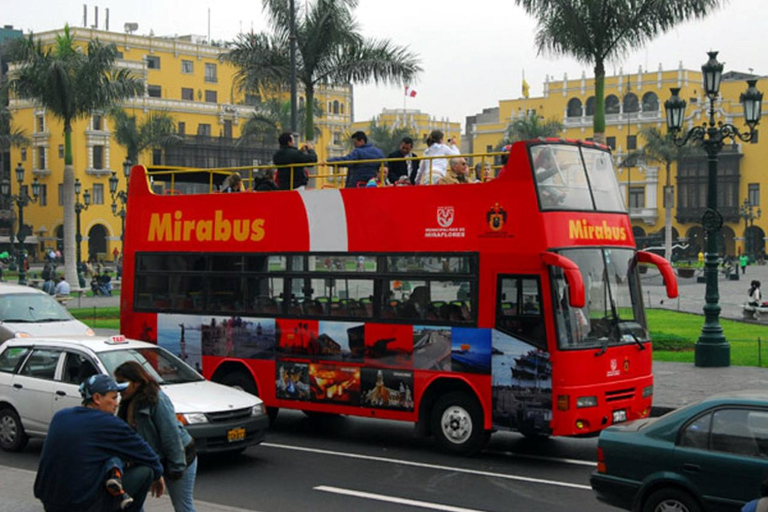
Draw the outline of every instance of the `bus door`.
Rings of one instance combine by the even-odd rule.
[[[552,415],[552,375],[544,317],[541,280],[539,275],[499,275],[497,289],[496,323],[493,335],[492,368],[493,423],[496,428],[516,430],[528,435],[549,434]]]

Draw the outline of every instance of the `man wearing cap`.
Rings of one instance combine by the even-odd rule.
[[[46,512],[101,512],[122,510],[132,512],[141,510],[147,493],[151,490],[158,498],[164,491],[163,470],[158,457],[145,441],[126,423],[115,416],[118,400],[118,392],[126,388],[127,384],[118,384],[109,376],[100,374],[91,376],[80,385],[80,392],[83,398],[83,406],[64,409],[54,414],[44,443],[34,487],[34,495],[42,501]],[[108,474],[112,461],[130,462],[125,471]],[[116,481],[119,493],[113,492]],[[125,499],[124,493],[133,499]]]

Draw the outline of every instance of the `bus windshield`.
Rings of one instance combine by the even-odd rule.
[[[557,326],[559,348],[565,349],[601,348],[626,343],[643,343],[649,341],[637,271],[635,269],[635,251],[631,249],[603,248],[561,250],[560,253],[578,265],[584,280],[586,304],[582,309],[569,307],[567,283],[561,268],[552,268],[553,277],[554,308]]]
[[[542,210],[552,210],[625,211],[624,205],[610,155],[607,151],[568,145],[537,145],[530,148],[535,175],[537,190]]]

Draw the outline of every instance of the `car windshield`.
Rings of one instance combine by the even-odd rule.
[[[13,293],[0,295],[0,321],[18,323],[35,323],[69,321],[74,320],[73,316],[50,295],[38,293]]]
[[[568,285],[562,270],[556,267],[552,270],[554,302],[558,332],[558,340],[560,348],[603,348],[607,346],[628,343],[643,343],[649,340],[635,260],[635,251],[631,249],[603,248],[561,250],[560,253],[578,265],[584,281],[586,305],[582,308],[572,308],[569,304]]]
[[[204,380],[196,371],[169,352],[159,347],[148,347],[146,348],[129,348],[99,353],[98,356],[106,368],[109,374],[114,374],[115,369],[127,361],[135,361],[142,365],[147,372],[160,384],[176,384],[200,381]]]

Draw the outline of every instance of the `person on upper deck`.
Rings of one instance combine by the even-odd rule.
[[[419,167],[419,160],[401,160],[388,162],[387,166],[389,170],[387,179],[390,184],[403,184],[407,181],[410,184],[414,184]],[[388,159],[417,158],[417,155],[412,151],[413,147],[413,140],[409,137],[404,137],[401,141],[399,148],[386,156]]]
[[[450,167],[444,176],[439,179],[438,184],[452,184],[467,183],[469,182],[468,175],[468,165],[465,158],[461,157],[455,157],[450,159]]]
[[[224,181],[221,186],[221,191],[225,193],[238,192],[243,191],[242,178],[239,173],[235,172],[228,176]]]
[[[415,184],[436,184],[445,175],[448,164],[447,159],[441,158],[423,160],[420,165],[415,180]],[[442,131],[438,130],[433,130],[427,139],[428,148],[424,153],[423,157],[452,156],[460,154],[460,151],[452,138],[448,138],[448,146],[444,142],[444,135]]]
[[[273,155],[273,163],[277,166],[287,166],[291,164],[308,164],[317,162],[317,156],[313,144],[309,142],[305,143],[299,150],[295,146],[295,140],[293,136],[290,132],[284,132],[277,138],[281,148]],[[306,186],[308,179],[306,175],[305,170],[302,166],[295,166],[293,167],[279,167],[277,171],[277,185],[280,190],[289,190]]]
[[[327,163],[336,162],[366,160],[380,160],[384,159],[384,154],[379,148],[368,142],[367,135],[362,131],[358,131],[352,134],[351,138],[355,147],[350,153],[341,157],[328,158]],[[347,177],[345,185],[346,188],[356,188],[362,183],[363,187],[372,178],[376,175],[377,169],[381,166],[380,162],[367,162],[358,164],[349,165]]]

